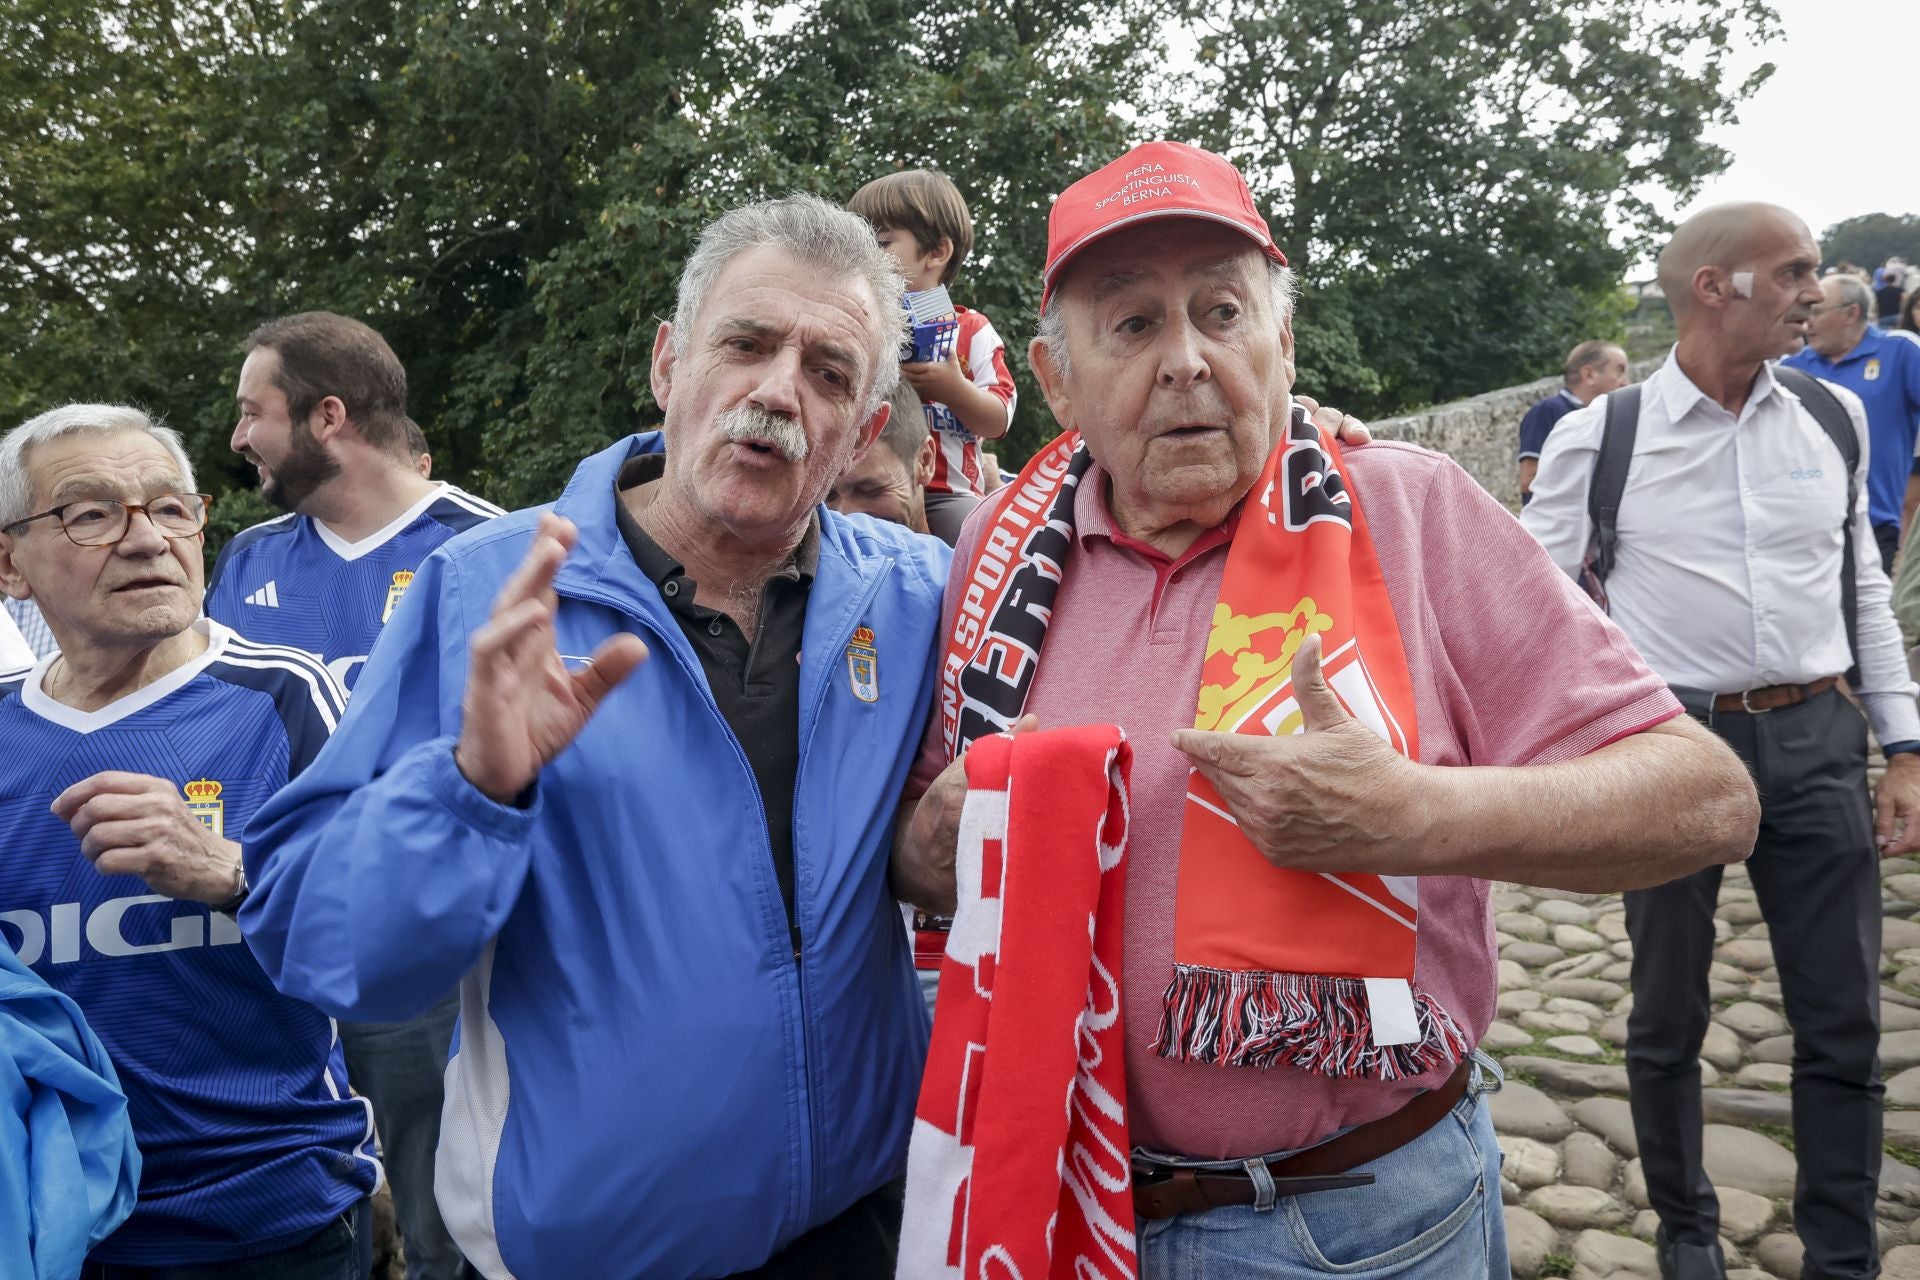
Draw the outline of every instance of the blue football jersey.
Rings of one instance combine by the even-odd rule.
[[[319,654],[339,681],[349,688],[421,562],[436,548],[461,531],[504,512],[450,485],[442,485],[383,529],[355,543],[347,543],[318,521],[292,513],[242,531],[224,548],[213,569],[204,604],[205,614],[260,642],[293,646]]]
[[[130,1266],[213,1263],[290,1247],[320,1229],[378,1186],[370,1107],[350,1095],[333,1022],[310,1005],[276,993],[230,915],[152,893],[138,877],[98,873],[50,804],[67,787],[105,769],[138,772],[174,782],[199,820],[236,841],[256,809],[312,760],[343,713],[345,693],[310,654],[253,643],[204,618],[195,625],[209,640],[205,653],[167,676],[95,712],[82,712],[51,700],[41,689],[51,656],[29,670],[0,673],[0,939],[47,982],[76,1001],[118,1069],[144,1166],[134,1215],[90,1255],[97,1261]]]

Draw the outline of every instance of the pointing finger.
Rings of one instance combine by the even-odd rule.
[[[1212,770],[1227,776],[1249,776],[1253,771],[1252,755],[1258,740],[1248,735],[1188,729],[1179,729],[1172,732],[1172,744],[1192,761],[1194,766],[1214,777]]]
[[[536,534],[522,562],[495,598],[492,615],[497,616],[525,600],[551,598],[554,576],[577,540],[577,530],[570,522],[549,512],[542,515]]]

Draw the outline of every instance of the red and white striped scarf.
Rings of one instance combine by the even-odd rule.
[[[966,755],[968,790],[960,821],[956,865],[959,899],[942,968],[932,1042],[911,1138],[898,1276],[903,1280],[1130,1280],[1136,1273],[1119,977],[1130,750],[1118,728],[1109,725],[979,738]]]

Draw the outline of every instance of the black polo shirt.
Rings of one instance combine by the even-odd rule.
[[[656,586],[700,662],[718,708],[744,751],[759,787],[776,874],[796,955],[802,945],[794,915],[793,807],[799,748],[800,655],[807,604],[819,553],[818,517],[812,518],[792,562],[762,586],[756,634],[750,640],[729,615],[695,603],[696,583],[679,563],[642,529],[616,492],[615,499],[617,526],[641,570]],[[631,459],[620,471],[616,489],[629,490],[661,477],[665,455],[653,454]]]

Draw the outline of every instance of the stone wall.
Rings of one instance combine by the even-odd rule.
[[[1519,423],[1529,408],[1561,388],[1562,379],[1553,377],[1526,384],[1496,390],[1468,399],[1369,424],[1376,437],[1410,442],[1450,455],[1498,500],[1517,511],[1520,503],[1516,454]],[[1639,382],[1659,367],[1664,355],[1631,365],[1630,376]]]

